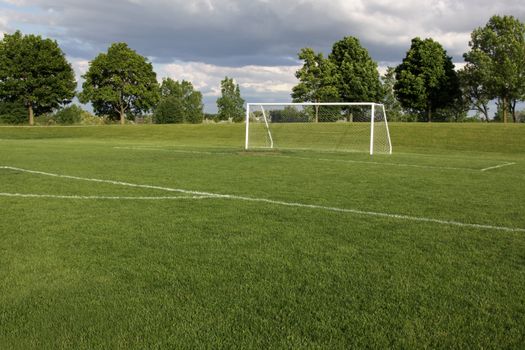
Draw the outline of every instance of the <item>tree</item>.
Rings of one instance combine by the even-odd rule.
[[[239,85],[234,84],[233,78],[225,77],[221,82],[221,96],[217,100],[218,113],[217,116],[218,120],[229,120],[230,118],[235,122],[241,122],[244,118],[244,101],[241,96],[240,91]]]
[[[384,105],[388,120],[395,121],[399,121],[403,120],[403,116],[404,114],[403,109],[400,103],[397,99],[394,92],[394,86],[396,81],[395,74],[395,67],[387,67],[387,70],[385,74],[382,78],[383,90],[384,94],[382,102]]]
[[[19,30],[13,34],[5,34],[0,44],[0,100],[7,102],[14,102],[19,101],[25,105],[29,118],[29,124],[34,125],[34,113],[49,112],[63,104],[70,103],[75,94],[76,83],[73,70],[56,42],[50,39],[44,39],[40,36],[32,35],[23,35]]]
[[[292,96],[293,102],[333,102],[339,100],[338,90],[336,86],[337,82],[336,67],[330,60],[324,58],[322,53],[316,54],[312,48],[303,48],[298,55],[299,59],[304,61],[303,67],[298,70],[295,74],[296,78],[299,79],[299,84],[293,87],[292,92]],[[319,106],[315,106],[315,121],[319,122]]]
[[[79,96],[80,101],[84,103],[91,102],[97,115],[107,115],[114,119],[119,119],[121,124],[125,123],[126,116],[139,115],[152,109],[159,100],[159,88],[152,65],[146,59],[131,49],[124,43],[114,43],[108,49],[107,53],[101,53],[91,62],[88,71],[82,77],[86,80],[83,84],[83,90]]]
[[[154,122],[158,124],[162,124],[183,123],[184,121],[183,111],[183,107],[178,98],[172,96],[168,96],[161,99],[155,109],[153,116]]]
[[[164,78],[160,88],[161,98],[154,114],[155,122],[160,123],[180,123],[184,122],[191,123],[201,123],[204,116],[203,110],[202,95],[199,91],[195,91],[191,82],[184,80],[180,82],[169,78]]]
[[[461,97],[459,86],[459,80],[456,73],[451,59],[441,45],[437,42],[429,38],[422,40],[417,37],[412,40],[411,46],[401,64],[396,67],[396,82],[394,86],[395,93],[402,106],[415,112],[422,116],[425,115],[428,122],[432,122],[432,114],[439,109],[444,109],[457,103],[457,99]]]
[[[471,65],[467,65],[462,69],[458,73],[462,94],[471,109],[483,115],[486,122],[489,122],[489,108],[488,106],[491,99],[488,83],[488,77],[484,75],[487,73],[480,70]]]
[[[509,110],[512,112],[514,120],[516,121],[515,107],[518,100],[523,100],[525,96],[525,25],[513,16],[492,16],[486,26],[475,29],[471,34],[470,51],[464,54],[464,58],[467,63],[466,69],[475,71],[478,78],[482,78],[481,82],[488,91],[488,96],[492,99],[498,99],[502,114],[503,123],[507,122]]]
[[[360,102],[367,101],[374,102],[382,100],[383,92],[376,63],[371,58],[367,50],[361,46],[359,40],[354,37],[346,37],[333,44],[332,51],[329,56],[329,60],[335,65],[336,74],[336,85],[339,97],[345,102]]]

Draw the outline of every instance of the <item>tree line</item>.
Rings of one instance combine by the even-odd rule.
[[[513,16],[493,16],[484,27],[477,28],[472,32],[469,44],[469,51],[464,54],[465,65],[461,70],[456,70],[451,58],[440,43],[430,38],[422,39],[418,37],[412,39],[411,45],[401,63],[396,67],[388,67],[386,73],[380,78],[376,64],[356,37],[346,37],[334,44],[331,53],[326,57],[310,48],[303,48],[297,56],[303,61],[303,65],[296,73],[299,83],[293,88],[292,97],[295,102],[351,102],[380,101],[385,105],[389,119],[397,121],[460,121],[466,119],[469,111],[474,110],[478,118],[489,122],[489,103],[495,100],[497,108],[494,119],[505,122],[509,120],[525,122],[525,113],[516,111],[517,102],[525,101],[525,25]]]
[[[194,89],[192,83],[184,80],[178,81],[165,77],[159,85],[152,65],[147,59],[128,47],[127,43],[114,43],[107,50],[90,61],[88,70],[83,76],[82,92],[76,93],[77,84],[72,67],[55,41],[34,35],[24,35],[18,31],[11,35],[6,34],[0,44],[0,120],[4,122],[20,122],[24,114],[28,116],[29,124],[34,125],[34,116],[52,112],[70,103],[76,95],[81,103],[91,103],[95,114],[124,124],[127,120],[152,112],[154,123],[202,123],[204,116],[202,98],[202,93]],[[244,101],[241,97],[239,85],[235,85],[232,78],[225,77],[221,82],[221,95],[217,100],[218,113],[212,117],[216,120],[243,120],[244,113],[243,108]],[[79,106],[70,106],[58,111],[55,116],[58,121],[74,123],[83,112]]]
[[[326,57],[310,48],[302,48],[297,57],[304,63],[296,73],[298,84],[292,88],[291,96],[294,102],[380,102],[385,105],[389,119],[396,121],[461,121],[467,119],[467,113],[472,109],[482,120],[489,121],[489,104],[495,100],[497,108],[494,119],[504,122],[525,120],[516,107],[519,101],[525,101],[525,25],[513,16],[493,16],[485,26],[476,29],[472,32],[468,51],[463,56],[466,63],[462,69],[456,70],[451,58],[441,44],[431,38],[414,38],[401,63],[396,67],[389,67],[383,76],[379,75],[377,64],[356,37],[346,37],[333,44],[330,54]],[[25,113],[30,125],[34,125],[34,117],[57,110],[72,101],[76,95],[81,103],[91,103],[95,114],[123,123],[127,120],[152,112],[154,123],[201,123],[205,117],[203,110],[202,95],[189,81],[165,78],[159,83],[150,61],[133,50],[125,43],[116,43],[90,61],[88,70],[83,76],[82,92],[77,93],[74,71],[56,41],[33,35],[24,35],[18,31],[13,34],[6,34],[0,42],[0,120],[9,122],[12,115]],[[243,121],[245,109],[239,86],[232,78],[226,77],[221,82],[221,95],[217,100],[218,114],[211,116],[216,120]],[[56,116],[64,120],[72,120],[82,110],[78,107],[70,107]],[[314,110],[315,121],[319,121],[318,111]]]

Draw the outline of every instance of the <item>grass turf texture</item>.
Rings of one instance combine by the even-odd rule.
[[[157,200],[63,199],[0,197],[0,348],[165,348],[169,347],[250,348],[316,348],[381,347],[410,348],[433,347],[522,348],[525,343],[525,233],[474,228],[222,198]],[[96,127],[0,128],[0,165],[77,176],[274,200],[514,228],[525,228],[525,125],[393,124],[391,130],[395,153],[391,156],[284,150],[280,152],[242,152],[244,125],[110,126]],[[175,196],[183,194],[32,174],[0,168],[0,192],[92,196]],[[514,165],[481,171],[507,162]]]

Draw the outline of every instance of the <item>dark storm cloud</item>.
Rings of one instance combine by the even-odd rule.
[[[498,2],[483,0],[454,1],[444,0],[421,1],[411,0],[400,1],[382,0],[334,0],[330,1],[298,0],[265,1],[261,0],[242,1],[238,0],[195,0],[191,1],[169,0],[97,0],[85,1],[69,0],[42,0],[30,2],[31,7],[40,9],[40,13],[30,15],[32,22],[49,28],[49,35],[56,37],[69,55],[89,59],[113,42],[124,41],[142,54],[153,58],[157,63],[170,62],[174,60],[206,62],[219,65],[238,66],[249,64],[264,65],[295,65],[295,57],[300,48],[309,46],[326,53],[334,42],[347,35],[357,36],[377,61],[398,62],[410,44],[410,39],[416,36],[427,37],[431,36],[442,43],[452,56],[459,60],[467,45],[468,35],[475,27],[483,25],[492,14],[512,14],[523,19],[525,15],[525,5],[520,1],[511,0]],[[22,0],[10,0],[22,7],[30,5]]]

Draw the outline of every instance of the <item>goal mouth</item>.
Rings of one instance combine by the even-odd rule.
[[[383,105],[370,102],[355,102],[351,103],[337,102],[331,103],[248,103],[246,111],[246,123],[245,150],[304,150],[350,152],[366,152],[372,155],[377,153],[392,154],[392,148],[386,113]]]

